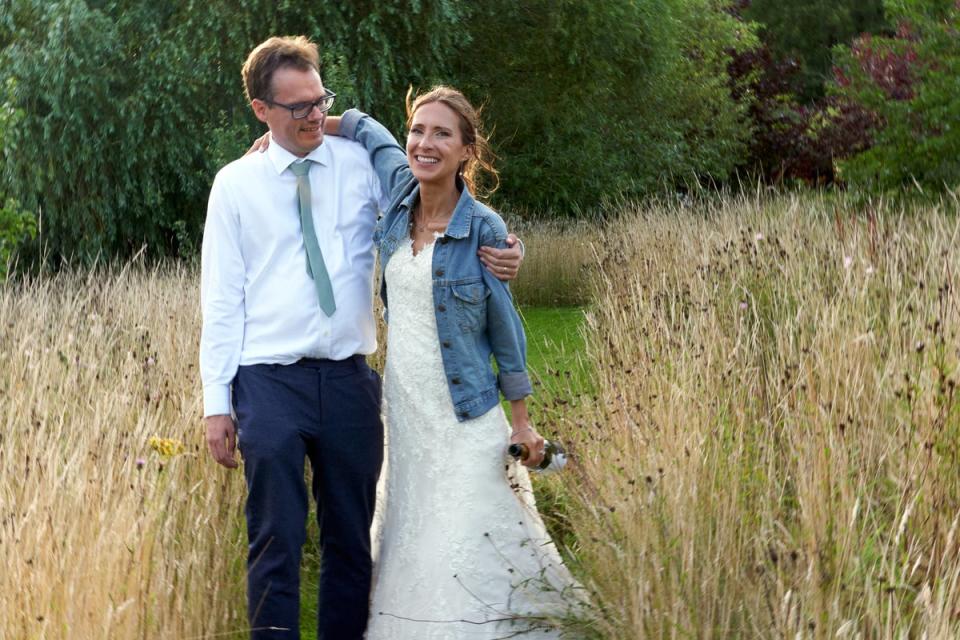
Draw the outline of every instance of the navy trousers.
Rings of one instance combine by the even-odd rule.
[[[304,477],[305,459],[309,459],[313,470],[312,494],[316,500],[321,547],[321,569],[319,583],[318,640],[361,640],[367,623],[372,566],[369,533],[374,511],[376,486],[383,458],[383,428],[380,416],[381,385],[379,377],[359,355],[343,361],[304,360],[292,365],[257,365],[240,367],[232,387],[238,426],[238,444],[243,460],[248,493],[246,512],[248,532],[248,612],[253,640],[299,639],[299,572],[308,511],[308,495]]]

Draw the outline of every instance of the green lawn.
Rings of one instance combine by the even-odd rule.
[[[569,386],[571,380],[584,385],[587,377],[582,373],[580,362],[583,351],[583,338],[579,331],[583,320],[583,310],[578,307],[531,307],[521,309],[527,338],[528,368],[533,379],[535,399],[531,409],[536,421],[536,403],[541,396],[551,396],[556,389]],[[316,639],[316,611],[318,590],[319,556],[318,533],[315,521],[315,512],[311,510],[308,531],[308,541],[304,549],[304,559],[301,575],[301,637],[305,640]]]
[[[534,404],[540,399],[541,391],[548,394],[562,393],[572,387],[584,391],[588,386],[588,378],[583,367],[584,341],[581,331],[584,317],[582,307],[531,307],[521,309],[527,340],[528,369],[534,382],[535,389]]]

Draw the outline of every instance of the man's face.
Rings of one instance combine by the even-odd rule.
[[[294,119],[289,109],[254,98],[252,105],[257,118],[268,125],[273,141],[297,156],[305,156],[323,143],[323,130],[326,114],[314,107],[304,119]],[[272,82],[273,95],[272,102],[290,105],[317,101],[326,94],[319,74],[314,70],[304,71],[284,66],[273,73]]]

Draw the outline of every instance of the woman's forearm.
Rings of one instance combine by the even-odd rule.
[[[510,401],[511,417],[512,428],[514,433],[518,433],[519,431],[530,427],[530,419],[525,399],[519,399]]]

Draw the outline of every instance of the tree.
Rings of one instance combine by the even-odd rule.
[[[742,126],[745,108],[731,100],[725,70],[731,51],[753,44],[750,30],[722,10],[722,4],[708,0],[613,0],[602,4],[565,0],[533,0],[521,3],[491,0],[473,17],[472,39],[460,57],[456,73],[471,100],[485,104],[486,121],[495,125],[493,141],[501,160],[500,201],[540,209],[548,207],[560,212],[590,207],[613,195],[639,196],[682,181],[702,178],[725,179],[742,155],[748,131]]]
[[[743,125],[747,106],[732,99],[726,69],[731,53],[754,44],[751,27],[726,14],[722,0],[612,0],[602,3],[556,0],[469,2],[465,0],[367,0],[291,4],[254,0],[186,0],[172,4],[146,0],[0,0],[0,86],[9,86],[8,106],[23,115],[0,141],[0,194],[14,198],[27,211],[44,211],[44,255],[82,260],[132,254],[147,244],[151,256],[189,254],[201,232],[209,186],[218,167],[239,156],[263,130],[244,102],[239,69],[249,50],[270,35],[302,33],[320,44],[323,81],[340,96],[333,110],[359,105],[401,134],[405,122],[403,98],[408,86],[424,89],[440,80],[463,89],[474,102],[485,103],[504,177],[498,201],[571,214],[615,195],[638,196],[694,179],[724,181],[743,156],[750,130]]]
[[[800,2],[784,2],[780,0],[748,0],[741,2],[743,18],[761,23],[760,38],[769,47],[773,60],[794,66],[796,70],[792,75],[790,91],[797,94],[802,104],[809,104],[825,96],[825,85],[831,80],[832,50],[835,45],[848,43],[852,38],[865,32],[878,33],[887,28],[882,0],[804,0]]]
[[[954,124],[960,122],[960,7],[955,0],[897,0],[884,4],[890,18],[898,27],[892,36],[863,36],[848,46],[837,47],[836,84],[832,87],[836,95],[863,105],[877,116],[872,147],[838,163],[841,174],[851,184],[870,190],[899,189],[917,184],[926,189],[938,190],[955,187],[960,181],[960,128]]]
[[[9,263],[16,257],[18,251],[24,242],[33,238],[36,233],[36,219],[30,212],[23,210],[18,201],[11,197],[7,196],[0,189],[0,277],[6,277]],[[22,115],[11,107],[5,97],[0,97],[0,122],[0,143],[4,140],[8,131],[16,125],[17,119]],[[12,82],[8,82],[5,93],[9,94],[12,87]]]
[[[273,34],[304,33],[320,44],[324,80],[342,96],[338,107],[360,104],[382,109],[389,119],[400,120],[404,87],[447,56],[457,33],[423,38],[419,31],[442,33],[445,26],[458,21],[460,3],[384,1],[363,15],[357,3],[318,3],[307,11],[303,7],[257,0],[189,0],[178,4],[138,0],[1,0],[0,19],[0,82],[14,81],[9,103],[24,115],[3,140],[2,187],[32,211],[43,206],[45,247],[51,255],[90,260],[99,255],[130,255],[146,244],[153,255],[176,254],[195,244],[202,228],[209,186],[218,167],[241,155],[251,140],[264,131],[244,101],[239,68],[252,47]],[[403,5],[410,5],[402,20],[394,20]]]

